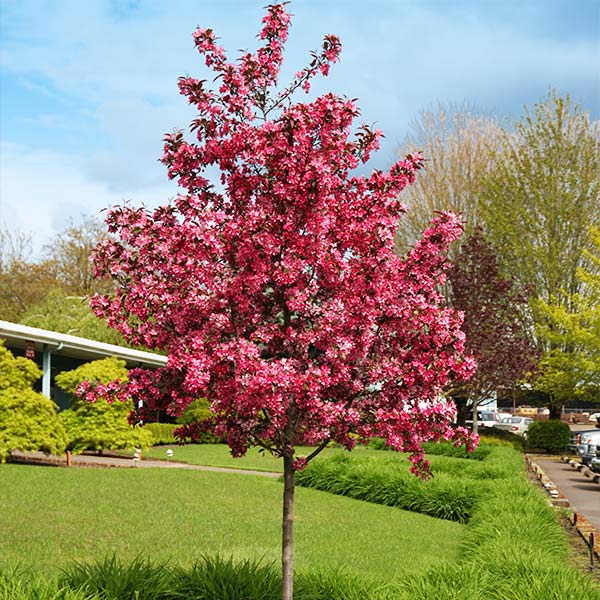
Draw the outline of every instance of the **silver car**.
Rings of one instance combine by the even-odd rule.
[[[527,430],[534,421],[534,419],[528,417],[512,416],[503,419],[494,425],[495,428],[511,432],[515,434],[523,437],[523,439],[527,439]]]
[[[600,447],[600,430],[597,429],[590,432],[581,432],[579,442],[576,447],[577,452],[581,458],[582,463],[585,465],[590,466],[592,459],[596,457],[598,447]]]

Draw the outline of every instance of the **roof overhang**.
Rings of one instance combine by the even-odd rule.
[[[158,367],[166,365],[168,357],[149,352],[137,350],[78,337],[0,320],[0,339],[5,339],[8,347],[24,349],[27,343],[34,344],[36,353],[48,348],[55,348],[57,354],[83,360],[90,361],[113,356],[125,360],[129,366],[152,367]]]

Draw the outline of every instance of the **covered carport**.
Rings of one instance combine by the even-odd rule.
[[[166,356],[101,342],[0,320],[0,339],[4,340],[6,347],[16,356],[21,356],[34,360],[43,371],[40,391],[46,396],[53,399],[60,408],[67,408],[70,403],[68,396],[53,383],[57,373],[74,369],[84,363],[108,357],[116,357],[125,361],[128,368],[140,367],[153,368],[164,366],[168,360]]]

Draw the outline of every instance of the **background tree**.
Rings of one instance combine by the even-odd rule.
[[[482,227],[476,227],[471,235],[461,244],[459,253],[448,270],[448,286],[450,301],[455,308],[464,312],[464,319],[461,327],[466,337],[466,348],[476,359],[477,369],[468,381],[455,380],[449,388],[449,393],[457,406],[459,424],[463,424],[469,408],[473,410],[473,430],[477,432],[477,408],[480,400],[491,400],[499,390],[516,390],[521,380],[536,367],[536,351],[524,325],[522,315],[526,310],[528,303],[527,295],[515,285],[514,280],[502,276],[494,248],[485,238]]]
[[[550,348],[545,354],[540,366],[540,375],[537,381],[537,388],[550,396],[555,404],[562,404],[568,400],[579,399],[585,401],[600,400],[600,269],[595,272],[589,269],[579,268],[578,276],[586,286],[586,296],[577,294],[560,301],[540,302],[538,307],[541,317],[538,324],[538,336]],[[600,229],[592,226],[590,233],[596,251],[586,253],[590,263],[600,268]]]
[[[0,231],[0,319],[119,345],[125,344],[123,338],[95,316],[89,306],[88,297],[95,292],[107,291],[107,283],[94,278],[90,257],[93,248],[107,236],[104,224],[97,218],[87,216],[80,225],[71,225],[44,248],[44,256],[36,261],[31,259],[31,236]]]
[[[565,292],[571,296],[584,291],[584,285],[576,273],[581,266],[589,266],[583,251],[593,251],[593,243],[589,233],[589,225],[600,222],[600,129],[578,105],[573,104],[569,97],[550,91],[546,99],[533,107],[516,125],[514,131],[505,132],[499,146],[492,155],[496,167],[484,177],[482,194],[486,231],[497,249],[503,268],[521,284],[531,286],[533,297],[547,302]]]
[[[28,451],[42,451],[47,453],[60,454],[64,451],[67,443],[65,432],[58,418],[56,404],[40,393],[34,391],[32,385],[41,377],[42,372],[33,361],[22,357],[14,357],[0,339],[0,462],[4,463],[11,452],[15,450]]]
[[[600,126],[590,121],[590,116],[566,96],[550,91],[546,99],[533,107],[516,125],[514,131],[504,133],[501,145],[491,155],[496,167],[483,178],[481,195],[487,233],[497,250],[504,271],[509,274],[522,286],[531,286],[534,323],[539,323],[545,317],[537,311],[540,301],[548,304],[566,302],[565,307],[570,312],[569,300],[588,293],[587,285],[577,275],[578,269],[587,266],[593,275],[599,272],[598,265],[590,264],[585,252],[594,250],[589,230],[590,223],[600,223]],[[554,348],[552,338],[546,336],[536,340],[541,350],[551,352]],[[562,401],[550,398],[551,418],[559,418]]]
[[[245,52],[237,63],[228,62],[211,29],[198,29],[193,38],[207,65],[215,72],[219,90],[206,89],[204,82],[188,76],[180,80],[180,90],[199,112],[191,127],[196,139],[188,143],[180,131],[167,136],[163,161],[184,191],[169,204],[152,212],[127,206],[113,208],[107,219],[111,236],[94,254],[98,272],[118,283],[117,295],[95,297],[94,309],[133,343],[169,351],[168,367],[151,372],[131,371],[123,396],[145,399],[144,410],[151,414],[159,407],[177,415],[195,398],[208,397],[219,434],[225,434],[235,457],[257,444],[284,460],[282,546],[283,598],[292,600],[294,474],[333,440],[351,449],[358,439],[382,436],[392,448],[411,453],[414,472],[424,473],[422,441],[461,438],[466,432],[452,428],[454,407],[437,399],[450,374],[466,377],[473,364],[464,357],[459,315],[445,306],[437,288],[444,278],[445,250],[461,232],[460,222],[449,214],[438,217],[404,260],[393,253],[393,240],[401,208],[397,194],[412,181],[423,162],[417,154],[400,161],[387,172],[375,171],[368,177],[350,175],[377,148],[380,133],[362,125],[351,138],[352,124],[359,111],[353,102],[328,93],[308,103],[293,103],[292,94],[298,87],[308,91],[313,75],[327,72],[340,53],[339,38],[329,34],[307,68],[298,72],[291,86],[277,93],[276,86],[290,19],[282,4],[268,7],[260,37],[264,45],[254,54]],[[221,188],[215,189],[203,175],[206,168],[214,165],[221,173]],[[91,398],[107,389],[89,384],[80,388]],[[295,448],[302,443],[316,446],[308,456],[298,456]]]
[[[55,288],[50,290],[42,301],[31,305],[20,317],[19,322],[25,325],[81,337],[102,342],[120,345],[127,345],[122,336],[116,331],[108,327],[105,321],[98,318],[91,309],[89,305],[89,298],[69,295],[60,288]]]
[[[479,114],[467,105],[446,107],[439,105],[437,112],[424,110],[418,119],[412,123],[411,132],[402,146],[402,154],[421,151],[426,159],[425,167],[416,182],[402,193],[402,199],[408,210],[399,224],[396,240],[398,250],[402,255],[419,239],[435,211],[451,211],[462,216],[469,233],[481,220],[481,210],[479,206],[479,189],[483,175],[494,167],[488,151],[497,144],[503,131],[500,122],[495,118]],[[458,249],[455,245],[450,256],[454,256]]]
[[[78,392],[78,388],[83,381],[105,384],[115,381],[127,382],[128,373],[124,361],[114,358],[106,358],[81,365],[76,369],[60,373],[56,377],[56,384],[71,395],[72,407],[60,413],[60,417],[66,431],[69,450],[78,453],[88,450],[102,451],[111,449],[134,448],[146,448],[152,445],[153,438],[150,432],[142,429],[139,425],[133,426],[128,421],[134,407],[131,399],[125,402],[109,403],[106,398],[98,397],[93,403],[85,401]]]
[[[93,276],[93,266],[91,260],[92,251],[107,235],[106,229],[102,220],[94,216],[84,216],[80,224],[75,224],[71,221],[68,227],[58,235],[54,239],[45,249],[46,259],[51,265],[59,286],[68,295],[86,297],[96,292],[107,291],[101,287],[107,283],[100,281]]]
[[[43,261],[38,263],[31,260],[31,237],[24,234],[17,234],[4,230],[0,230],[0,319],[16,323],[32,304],[42,301],[49,290],[57,286],[57,283],[54,272],[47,263]]]

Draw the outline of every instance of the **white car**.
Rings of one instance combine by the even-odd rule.
[[[497,424],[499,420],[495,411],[491,410],[487,410],[483,409],[477,411],[478,415],[478,427],[493,427]],[[466,424],[469,428],[473,423],[473,419],[472,414],[470,419],[466,420]]]
[[[523,437],[523,439],[527,439],[527,429],[535,420],[529,417],[513,416],[502,419],[499,423],[495,424],[495,428],[511,432],[515,434]]]
[[[597,412],[590,415],[589,414],[588,420],[589,422],[594,423],[600,423],[600,412]]]

